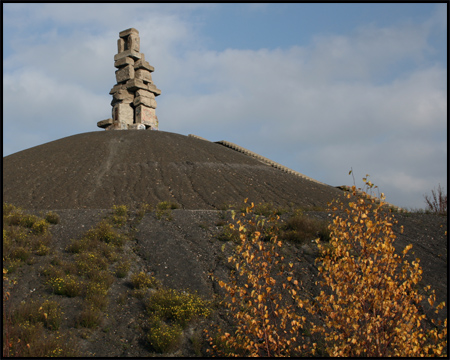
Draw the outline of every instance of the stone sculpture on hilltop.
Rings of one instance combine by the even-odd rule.
[[[117,84],[111,89],[110,94],[114,97],[111,103],[112,107],[112,118],[97,122],[98,127],[108,130],[120,130],[145,129],[158,130],[158,119],[155,113],[156,105],[155,97],[161,94],[161,90],[157,89],[152,80],[151,73],[155,70],[145,59],[144,54],[140,52],[140,41],[138,29],[130,28],[119,33],[118,48],[118,52],[114,57],[114,65],[118,70],[115,71]]]

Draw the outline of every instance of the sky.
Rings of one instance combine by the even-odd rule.
[[[386,196],[386,201],[407,209],[426,208],[424,197],[440,184],[447,192],[447,3],[397,4],[165,4],[127,3],[98,4],[86,3],[36,4],[7,3],[3,5],[3,156],[75,134],[102,130],[96,126],[97,122],[111,117],[111,88],[116,84],[114,62],[120,31],[133,27],[139,31],[141,52],[155,69],[152,74],[153,82],[163,93],[156,98],[160,130],[186,135],[194,134],[212,141],[226,140],[232,142],[315,179],[333,186],[346,185],[362,187],[365,174]]]

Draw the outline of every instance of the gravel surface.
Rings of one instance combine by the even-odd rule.
[[[192,290],[209,299],[222,291],[209,275],[225,278],[230,270],[226,260],[232,248],[232,242],[219,241],[217,237],[224,229],[219,225],[230,214],[219,210],[231,204],[241,204],[246,197],[255,202],[272,202],[275,206],[326,209],[328,202],[342,196],[342,191],[330,186],[322,185],[282,172],[245,155],[217,144],[181,135],[159,131],[112,131],[86,133],[68,137],[10,155],[3,159],[3,200],[37,214],[52,210],[60,215],[60,223],[51,227],[53,250],[65,256],[64,250],[72,238],[76,239],[100,221],[114,204],[125,204],[132,208],[141,203],[155,204],[167,200],[177,202],[181,208],[172,212],[172,220],[158,219],[154,212],[147,213],[133,232],[133,237],[126,246],[133,263],[132,270],[144,270],[151,273],[166,286],[182,290]],[[153,356],[143,338],[141,325],[144,314],[142,301],[130,296],[122,298],[130,289],[129,276],[115,281],[108,295],[110,299],[106,317],[98,329],[88,331],[77,328],[69,320],[63,322],[61,331],[71,329],[83,356]],[[447,302],[448,267],[447,262],[448,239],[445,235],[448,218],[429,214],[398,214],[393,215],[399,222],[395,227],[397,238],[395,245],[399,253],[408,243],[413,245],[409,259],[419,258],[424,272],[422,285],[430,284],[437,293],[437,300]],[[29,299],[40,299],[51,296],[38,270],[51,260],[49,255],[38,258],[37,262],[23,267],[18,273],[20,280],[14,289],[11,300],[15,303]],[[314,261],[317,251],[314,244],[307,242],[299,245],[286,244],[286,258],[295,262],[294,270],[306,291],[316,295],[317,268]],[[172,356],[196,356],[187,335],[200,330],[204,324],[199,323],[185,332],[182,347]],[[64,307],[68,319],[81,310],[81,299],[56,296]],[[307,216],[330,220],[328,211],[308,211]],[[400,235],[399,226],[404,225],[404,233]],[[446,310],[438,317],[448,316]]]
[[[323,185],[283,172],[241,153],[218,144],[173,133],[158,131],[109,131],[78,134],[38,146],[4,157],[3,162],[3,195],[5,201],[30,209],[104,209],[116,204],[132,205],[145,202],[152,204],[168,200],[177,202],[183,209],[221,209],[226,204],[241,203],[246,196],[255,202],[272,202],[276,205],[287,206],[290,202],[297,206],[310,207],[315,206],[326,207],[327,202],[342,195],[341,191],[331,186]]]

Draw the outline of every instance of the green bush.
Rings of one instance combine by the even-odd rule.
[[[107,244],[111,244],[115,246],[122,247],[125,242],[125,238],[114,229],[112,225],[105,220],[102,220],[93,228],[88,231],[83,237],[92,240],[96,240],[107,243]]]
[[[151,287],[155,287],[158,283],[156,279],[142,271],[141,272],[132,274],[130,280],[131,283],[134,289],[142,289]]]
[[[14,323],[23,323],[36,324],[40,322],[49,330],[55,330],[59,329],[61,322],[62,313],[61,306],[56,302],[47,300],[42,303],[37,301],[30,300],[21,302],[17,309],[14,313]]]
[[[33,223],[31,227],[34,233],[39,234],[44,234],[47,232],[49,224],[46,220],[42,219],[43,220],[38,220]]]
[[[163,201],[157,204],[157,210],[166,210],[177,209],[179,208],[179,204],[175,203],[176,202],[167,201]]]
[[[61,277],[56,277],[48,279],[48,283],[51,287],[54,293],[58,295],[62,295],[72,297],[80,295],[82,290],[82,287],[80,283],[80,280],[72,275],[64,275]]]
[[[50,330],[57,330],[60,328],[62,315],[63,314],[61,306],[55,301],[46,300],[39,309],[42,315],[41,318],[44,324],[44,326]]]
[[[53,224],[58,224],[60,222],[60,218],[58,214],[51,211],[45,215],[45,219],[48,223]]]
[[[154,314],[165,321],[175,322],[184,328],[191,320],[197,317],[207,317],[210,313],[209,304],[198,296],[194,294],[190,294],[186,292],[182,292],[171,289],[160,289],[149,297],[146,303],[146,309],[150,314]]]
[[[123,260],[116,265],[115,272],[116,277],[121,278],[122,278],[126,277],[130,269],[130,262],[126,260]]]
[[[159,353],[163,353],[168,351],[174,349],[179,342],[181,337],[182,331],[181,327],[177,324],[171,326],[161,321],[160,317],[153,317],[150,321],[149,332],[148,330],[147,339],[149,343],[154,350]]]
[[[88,328],[95,328],[101,324],[102,317],[102,313],[101,311],[90,304],[86,304],[88,305],[85,305],[78,318],[77,322],[80,326]]]
[[[306,241],[316,240],[314,239],[320,238],[320,240],[328,242],[330,238],[327,222],[315,219],[306,216],[301,212],[299,212],[290,217],[282,228],[281,235],[281,239],[292,242],[298,243],[302,243]]]

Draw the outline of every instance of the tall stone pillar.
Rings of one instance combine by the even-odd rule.
[[[140,43],[139,32],[133,28],[119,32],[119,39],[117,43],[118,48],[118,52],[114,57],[114,65],[118,70],[115,72],[117,84],[111,89],[110,94],[114,97],[111,103],[112,107],[112,118],[97,122],[97,126],[108,130],[143,129],[158,130],[158,119],[155,113],[156,105],[155,97],[161,95],[161,90],[157,89],[152,80],[151,73],[155,70],[145,59],[144,54],[140,53]]]

